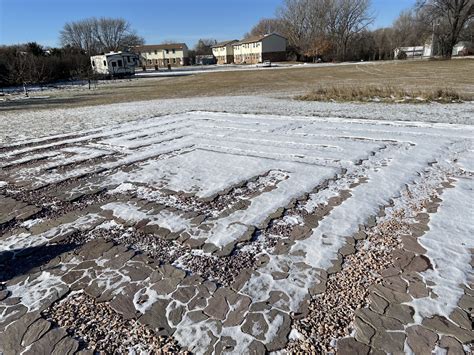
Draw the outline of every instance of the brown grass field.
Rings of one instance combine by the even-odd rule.
[[[146,100],[208,96],[253,95],[294,96],[303,95],[323,89],[335,87],[362,92],[367,88],[370,93],[376,88],[406,91],[420,93],[426,92],[428,97],[439,88],[472,100],[474,93],[474,59],[457,59],[448,61],[398,61],[331,66],[282,68],[274,70],[269,69],[213,72],[188,75],[188,76],[152,78],[136,78],[102,84],[91,90],[84,89],[76,90],[54,90],[46,92],[32,93],[30,100],[9,100],[0,102],[0,111],[45,109],[86,106]]]

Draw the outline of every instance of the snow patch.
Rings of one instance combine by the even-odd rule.
[[[435,284],[431,287],[437,296],[437,298],[426,297],[413,300],[407,303],[415,308],[414,321],[419,325],[423,318],[431,317],[436,314],[448,318],[465,292],[461,286],[474,280],[474,274],[470,263],[472,255],[471,251],[474,247],[474,229],[472,225],[474,218],[474,212],[472,205],[474,198],[474,186],[472,181],[460,178],[455,184],[455,189],[446,189],[442,196],[442,201],[437,213],[432,215],[429,224],[430,230],[417,240],[427,251],[425,255],[432,261],[433,269],[422,273],[425,282],[430,281]]]

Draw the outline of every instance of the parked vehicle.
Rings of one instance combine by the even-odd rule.
[[[267,60],[265,61],[264,61],[258,64],[256,64],[256,67],[265,68],[271,67],[272,65],[271,61]]]
[[[138,57],[136,54],[128,52],[111,52],[89,57],[91,62],[93,72],[98,75],[110,78],[122,77],[131,76],[135,74],[135,68],[138,64]]]

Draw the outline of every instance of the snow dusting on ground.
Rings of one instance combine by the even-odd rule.
[[[254,353],[298,350],[309,352],[325,349],[397,352],[424,348],[431,351],[470,344],[474,339],[466,323],[466,305],[472,296],[473,204],[473,103],[409,105],[310,103],[279,98],[245,96],[165,100],[47,111],[0,113],[0,268],[0,329],[9,337],[20,329],[20,321],[47,322],[69,329],[58,339],[52,333],[51,350],[64,338],[71,349],[107,349],[118,352],[139,349],[171,351]],[[357,294],[359,306],[348,326],[327,328],[297,323],[311,311],[321,309],[329,277],[343,273],[345,258],[365,253],[374,235],[386,241],[387,268],[377,275],[379,282]],[[65,322],[62,315],[76,312],[78,302],[84,305],[76,316],[81,324],[95,324],[90,328]],[[24,351],[26,346],[9,340],[0,351]],[[28,345],[34,350],[45,346],[41,336]],[[124,336],[131,325],[141,341]],[[305,348],[320,337],[329,343]],[[420,332],[433,341],[420,344]],[[112,331],[102,325],[113,320]],[[338,327],[338,336],[329,336]]]

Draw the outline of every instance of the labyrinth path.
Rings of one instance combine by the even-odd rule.
[[[190,112],[0,146],[0,354],[61,354],[104,350],[120,353],[161,350],[200,353],[263,353],[276,350],[325,352],[337,349],[340,354],[367,353],[371,350],[386,353],[430,353],[438,348],[467,353],[473,340],[472,315],[474,300],[472,264],[473,241],[473,128],[461,125],[228,114],[224,113]]]

